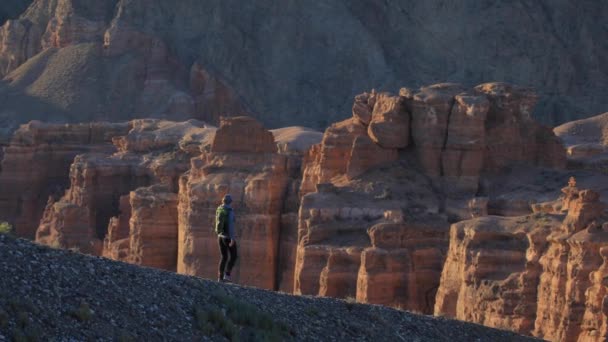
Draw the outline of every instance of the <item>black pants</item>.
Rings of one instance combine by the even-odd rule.
[[[226,274],[230,274],[231,271],[237,259],[237,248],[236,243],[232,246],[230,246],[231,239],[219,236],[218,237],[218,242],[221,254],[221,259],[219,265],[218,275],[221,277],[224,275],[224,270]],[[228,254],[230,255],[228,259]]]

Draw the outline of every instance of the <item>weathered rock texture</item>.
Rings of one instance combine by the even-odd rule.
[[[608,193],[607,177],[585,168],[564,169],[567,155],[558,138],[530,117],[537,97],[528,89],[501,83],[489,83],[470,89],[457,84],[443,83],[414,90],[402,88],[397,95],[374,91],[356,96],[351,118],[331,125],[324,133],[293,127],[268,131],[252,117],[224,117],[218,129],[195,120],[181,122],[147,119],[116,125],[103,124],[110,131],[95,131],[95,125],[82,125],[92,137],[90,151],[75,157],[70,169],[70,186],[64,195],[43,199],[48,202],[36,234],[37,241],[124,261],[211,278],[217,277],[218,248],[213,226],[217,206],[226,193],[233,194],[240,259],[232,276],[242,284],[303,294],[355,298],[361,302],[384,304],[427,313],[435,312],[551,339],[592,339],[605,333],[607,322],[603,313],[603,258],[604,205],[599,202],[599,193]],[[42,136],[67,138],[68,145],[80,141],[63,133],[69,126],[56,126]],[[10,149],[20,141],[35,141],[19,131],[4,158],[17,154]],[[565,178],[574,178],[555,201]],[[52,144],[44,139],[26,151]],[[599,192],[578,190],[591,186]],[[119,44],[132,44],[128,36]],[[11,169],[8,180],[19,173]]]
[[[208,151],[200,157],[192,159],[191,168],[180,180],[178,212],[179,218],[179,246],[177,270],[181,273],[196,275],[213,278],[217,277],[218,246],[217,237],[213,229],[216,209],[225,194],[230,193],[234,200],[233,205],[237,218],[237,243],[239,247],[240,266],[236,268],[233,274],[235,281],[269,289],[276,288],[281,217],[288,177],[286,156],[279,154],[273,135],[254,119],[245,117],[223,120]]]
[[[69,184],[68,176],[71,164],[75,156],[82,153],[111,153],[115,150],[111,142],[111,136],[125,134],[130,128],[129,124],[94,123],[90,124],[70,124],[62,125],[37,122],[31,122],[18,129],[4,151],[0,177],[0,220],[7,221],[14,225],[17,235],[33,239],[49,196],[60,197]]]
[[[303,159],[306,152],[311,146],[320,142],[323,135],[321,132],[315,131],[301,127],[288,127],[272,131],[280,153],[286,155],[287,161],[287,166],[288,182],[281,217],[279,244],[278,266],[276,286],[278,290],[289,293],[293,292],[295,259],[296,261],[298,238],[298,214],[300,206],[300,192],[302,173]]]
[[[135,120],[130,123],[131,129],[126,135],[116,136],[112,140],[118,151],[113,154],[84,154],[76,157],[70,171],[71,184],[65,195],[56,202],[50,201],[36,235],[37,241],[52,245],[56,244],[69,248],[76,247],[85,252],[104,255],[145,265],[175,270],[177,238],[177,217],[176,210],[178,177],[186,171],[189,165],[189,158],[199,153],[215,130],[197,121],[178,123],[156,120]],[[71,236],[73,231],[80,231],[81,240],[66,240],[62,236]],[[148,189],[138,189],[152,184],[159,185]],[[93,251],[88,247],[92,241],[96,247]],[[125,198],[132,191],[128,202]]]
[[[435,306],[435,313],[495,327],[499,327],[556,341],[604,341],[606,337],[606,324],[608,317],[603,308],[606,289],[603,283],[605,248],[608,244],[608,215],[605,204],[599,201],[599,194],[590,190],[579,190],[572,178],[569,186],[563,189],[564,195],[555,203],[535,206],[536,214],[519,217],[505,218],[489,216],[461,222],[452,226],[450,236],[450,248],[443,272]]]
[[[303,196],[298,217],[298,242],[293,289],[294,293],[342,297],[355,297],[360,301],[406,307],[431,313],[442,263],[447,247],[447,221],[439,212],[440,200],[428,179],[418,171],[415,160],[401,160],[397,146],[404,148],[409,145],[409,117],[404,98],[387,94],[377,94],[373,111],[368,106],[370,120],[368,128],[357,105],[369,94],[356,97],[352,118],[332,125],[324,134],[322,142],[311,149],[305,159],[300,196]],[[372,128],[375,122],[379,123],[378,128]],[[386,126],[392,120],[401,120]],[[421,260],[421,255],[426,255],[426,260]],[[382,141],[388,148],[381,147]],[[401,139],[406,143],[397,143]]]
[[[570,169],[581,169],[594,171],[598,171],[604,174],[608,172],[608,113],[604,113],[587,119],[570,122],[554,128],[554,132],[563,142],[567,149],[568,163]]]
[[[560,169],[566,165],[565,152],[558,139],[528,115],[535,103],[535,96],[529,90],[501,83],[491,83],[470,90],[456,84],[437,84],[415,91],[404,88],[396,95],[374,92],[358,95],[353,106],[353,118],[334,124],[327,129],[320,144],[313,147],[306,156],[300,193],[303,197],[298,222],[298,246],[293,289],[296,293],[327,295],[343,297],[355,296],[361,301],[398,306],[430,313],[433,309],[441,271],[447,250],[448,220],[487,215],[489,198],[478,196],[488,189],[479,188],[483,174],[501,174],[505,169],[522,163],[530,167],[535,165]],[[493,154],[497,147],[504,148],[503,153]]]
[[[8,82],[0,87],[0,116],[18,122],[43,117],[58,120],[129,120],[136,112],[179,121],[192,117],[215,123],[220,114],[251,112],[268,126],[280,127],[296,124],[321,127],[344,118],[352,104],[345,100],[364,89],[377,88],[389,89],[405,84],[424,84],[441,80],[473,84],[495,80],[531,85],[543,91],[536,115],[546,123],[556,124],[605,110],[608,103],[602,95],[607,83],[605,32],[601,18],[608,17],[608,9],[601,1],[583,5],[571,0],[543,0],[522,4],[518,2],[440,1],[381,3],[359,0],[330,2],[301,1],[276,3],[266,0],[243,6],[241,1],[187,0],[172,4],[162,0],[140,1],[35,0],[21,18],[8,21],[0,31],[0,75]]]

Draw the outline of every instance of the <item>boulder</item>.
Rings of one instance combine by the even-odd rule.
[[[416,93],[406,98],[412,116],[411,129],[412,137],[418,157],[427,174],[431,176],[436,177],[441,175],[441,154],[446,144],[448,129],[449,118],[455,102],[455,96],[466,90],[460,84],[437,84],[422,88]],[[409,95],[405,93],[401,95]]]
[[[368,125],[372,119],[372,112],[373,112],[377,96],[376,92],[373,90],[369,93],[365,92],[356,96],[353,104],[352,111],[353,117],[359,120],[363,125]]]
[[[368,128],[368,135],[373,141],[382,147],[388,149],[398,149],[407,147],[409,143],[410,131],[410,116],[405,107],[405,102],[401,96],[393,96],[386,93],[377,94],[371,118]]]
[[[368,136],[357,136],[354,141],[347,167],[346,173],[349,179],[353,179],[369,170],[371,170],[398,160],[398,151],[395,149],[385,149],[378,146]]]

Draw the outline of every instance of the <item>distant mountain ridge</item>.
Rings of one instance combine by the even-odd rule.
[[[32,119],[55,121],[125,120],[145,116],[182,120],[192,117],[216,123],[221,115],[250,113],[269,127],[300,125],[320,127],[349,116],[353,96],[372,87],[380,90],[448,81],[470,86],[491,81],[504,81],[536,88],[541,96],[534,115],[543,122],[553,125],[607,111],[608,101],[603,92],[608,85],[608,28],[602,19],[608,16],[608,7],[599,1],[582,3],[573,0],[499,1],[368,1],[362,0],[277,2],[262,0],[245,4],[236,0],[129,1],[35,0],[19,22],[0,30],[0,83],[0,122],[5,128]],[[15,10],[15,0],[0,5]]]

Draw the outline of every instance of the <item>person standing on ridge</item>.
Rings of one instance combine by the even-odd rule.
[[[233,210],[231,206],[232,200],[231,195],[228,194],[223,197],[222,204],[216,209],[215,232],[218,236],[218,242],[221,256],[218,273],[218,281],[231,282],[231,271],[234,266],[237,259],[236,230],[235,232],[235,218]]]

